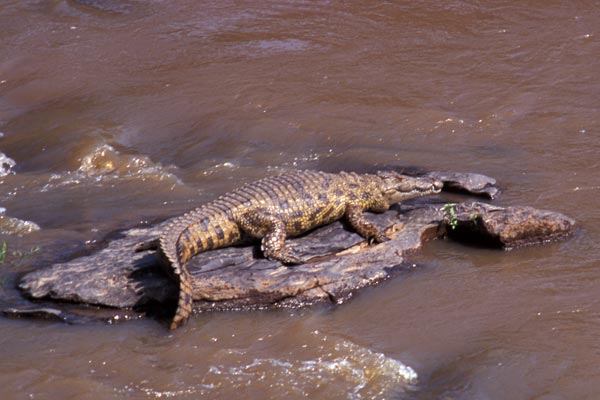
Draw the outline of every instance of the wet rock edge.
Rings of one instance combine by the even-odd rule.
[[[369,219],[385,230],[393,240],[369,247],[362,238],[339,222],[317,229],[302,237],[289,241],[292,249],[310,260],[304,265],[289,267],[261,258],[256,246],[234,247],[207,252],[194,257],[188,265],[194,279],[194,308],[196,312],[308,306],[319,303],[342,303],[360,289],[387,279],[410,263],[405,256],[420,247],[424,241],[437,237],[471,241],[473,236],[484,238],[482,242],[493,243],[495,247],[512,248],[561,239],[573,232],[576,222],[562,214],[525,207],[498,207],[478,202],[456,204],[451,217],[446,206],[436,196],[393,207],[387,213],[370,215]],[[40,317],[45,314],[72,323],[90,320],[88,313],[81,319],[59,305],[65,302],[145,312],[158,308],[165,316],[169,315],[177,295],[176,287],[158,267],[154,252],[136,253],[132,250],[138,242],[157,237],[163,224],[148,228],[135,228],[121,232],[118,238],[109,242],[106,247],[94,253],[23,275],[19,286],[24,295],[33,302],[25,306],[3,307],[4,315]],[[466,192],[488,196],[495,183],[494,179],[475,174],[452,173],[449,179],[452,186]],[[115,311],[123,319],[135,318],[141,314]],[[460,188],[461,179],[466,183]],[[115,321],[103,316],[104,320]]]

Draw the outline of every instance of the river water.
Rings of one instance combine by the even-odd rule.
[[[94,324],[70,325],[49,321],[0,319],[0,399],[208,398],[371,399],[600,399],[600,29],[600,1],[423,1],[415,2],[317,1],[3,0],[0,6],[0,205],[4,222],[0,241],[8,243],[0,271],[0,298],[4,304],[18,296],[15,286],[21,273],[75,255],[113,231],[177,215],[244,183],[287,168],[354,170],[381,164],[414,165],[438,170],[480,172],[497,178],[504,191],[496,204],[533,206],[565,213],[578,221],[578,232],[567,241],[506,252],[469,247],[444,241],[431,242],[413,259],[418,266],[409,273],[362,291],[345,304],[294,310],[218,313],[195,316],[185,328],[173,333],[151,318],[113,325]]]

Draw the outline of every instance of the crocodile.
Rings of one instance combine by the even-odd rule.
[[[159,238],[138,248],[138,250],[153,248],[157,250],[162,263],[179,284],[179,297],[176,312],[170,324],[172,330],[185,324],[191,315],[193,298],[192,279],[185,263],[195,255],[205,251],[239,244],[250,239],[261,239],[261,251],[266,258],[288,265],[301,264],[305,261],[285,246],[285,238],[297,236],[319,226],[344,218],[353,229],[371,244],[390,240],[387,236],[365,218],[363,211],[384,212],[393,204],[406,199],[437,193],[442,189],[443,183],[434,177],[412,177],[392,171],[379,171],[374,174],[360,174],[351,172],[331,173],[308,170],[297,171],[293,170],[249,183],[175,219],[166,226]]]

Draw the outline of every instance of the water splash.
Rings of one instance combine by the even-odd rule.
[[[216,353],[207,372],[199,379],[191,384],[165,390],[154,387],[155,383],[145,380],[136,385],[129,385],[122,390],[128,392],[141,392],[149,397],[160,398],[177,397],[181,395],[207,396],[213,398],[232,398],[238,394],[261,393],[266,399],[271,394],[276,394],[278,398],[321,398],[354,400],[400,398],[414,387],[418,379],[417,373],[410,367],[397,360],[354,343],[346,339],[332,338],[315,331],[306,339],[310,344],[301,346],[297,351],[292,350],[283,357],[253,357],[251,349],[222,349]]]
[[[82,158],[78,172],[88,176],[96,177],[127,176],[154,176],[161,180],[167,178],[172,178],[173,175],[165,171],[163,165],[153,163],[147,156],[137,156],[121,153],[108,144],[103,144],[94,149],[93,151]]]
[[[275,387],[293,397],[305,397],[310,398],[317,392],[345,393],[338,397],[352,400],[388,398],[392,394],[405,392],[410,385],[417,383],[417,374],[412,368],[381,353],[377,353],[348,341],[344,340],[334,346],[334,350],[314,359],[302,360],[284,360],[268,358],[256,358],[247,363],[234,366],[223,365],[213,366],[202,382],[204,386],[218,387],[225,384],[233,388],[246,388],[255,382],[270,381],[270,387]]]
[[[210,167],[203,172],[203,175],[208,176],[208,175],[212,175],[224,170],[228,170],[232,171],[236,170],[240,168],[238,164],[237,163],[228,161],[223,163],[217,164]]]
[[[3,177],[10,174],[14,174],[13,168],[15,167],[16,163],[15,161],[4,154],[4,153],[0,152],[0,177]]]
[[[45,192],[53,188],[61,186],[75,185],[88,181],[99,183],[110,181],[126,179],[132,179],[166,181],[172,181],[176,184],[181,184],[181,181],[172,173],[168,170],[175,167],[166,167],[159,163],[152,162],[148,157],[141,155],[124,154],[107,144],[102,144],[93,149],[91,152],[82,157],[79,168],[75,171],[51,175],[48,183],[40,191]]]
[[[0,234],[4,234],[11,235],[15,234],[18,235],[24,235],[40,230],[40,227],[35,223],[30,221],[22,220],[5,215],[6,210],[4,207],[0,207]]]

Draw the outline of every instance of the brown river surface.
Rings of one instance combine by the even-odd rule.
[[[195,316],[186,327],[172,334],[157,320],[145,319],[110,325],[99,323],[73,325],[31,319],[0,319],[0,399],[241,399],[600,399],[600,1],[382,1],[2,0],[0,9],[0,206],[5,221],[0,240],[8,245],[0,269],[0,302],[7,304],[19,296],[16,287],[20,274],[79,253],[111,232],[180,214],[248,181],[288,168],[355,170],[382,164],[414,165],[436,170],[481,172],[496,178],[504,190],[497,205],[526,205],[562,212],[578,220],[579,230],[568,241],[510,251],[489,250],[443,241],[429,242],[415,258],[412,271],[364,290],[342,305],[268,311],[212,313]]]

